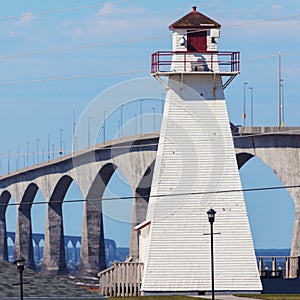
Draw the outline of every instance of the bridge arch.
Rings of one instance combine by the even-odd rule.
[[[64,240],[64,233],[63,220],[62,207],[63,201],[68,190],[73,180],[72,176],[64,175],[59,179],[54,188],[48,202],[44,242],[44,258],[43,263],[41,268],[41,272],[45,274],[59,275],[63,275],[68,273],[66,261],[65,245]]]
[[[11,194],[8,204],[7,205],[7,206],[5,214],[6,226],[7,241],[8,255],[8,261],[14,261],[14,255],[15,241],[15,237],[17,218],[17,204],[15,200]],[[6,244],[6,240],[2,243]],[[11,192],[7,191],[5,191],[9,193]]]
[[[282,186],[283,188],[279,190],[270,190],[245,192],[244,195],[248,214],[253,238],[256,249],[266,249],[271,247],[276,248],[290,248],[292,239],[293,220],[294,210],[294,202],[288,190],[284,188],[284,186],[277,174],[265,163],[259,158],[253,155],[252,158],[248,160],[240,170],[241,181],[243,182],[243,188],[246,189],[256,187],[261,187]],[[259,170],[259,176],[257,176],[257,170]],[[284,224],[281,220],[285,220]]]
[[[236,154],[236,155],[238,166],[238,168],[241,169],[244,165],[245,164],[252,158],[254,157],[254,155],[250,153],[244,152],[243,152]]]
[[[113,163],[109,162],[101,166],[92,183],[85,200],[84,209],[83,225],[81,245],[79,270],[76,277],[97,276],[97,272],[106,268],[105,250],[103,221],[102,204],[102,198],[109,181],[118,167]]]
[[[151,188],[152,181],[155,163],[155,158],[146,169],[135,191],[132,208],[132,219],[130,239],[130,256],[134,257],[138,257],[139,253],[139,237],[138,232],[133,228],[144,221],[145,221],[146,217]]]
[[[300,152],[300,145],[298,145],[298,139],[290,135],[285,136],[283,135],[268,135],[270,136],[245,137],[241,139],[235,139],[235,145],[238,164],[242,166],[250,159],[255,156],[261,160],[265,165],[269,167],[278,178],[284,186],[295,186],[299,185],[300,179],[300,166],[299,162]],[[300,256],[300,188],[292,188],[287,190],[293,200],[295,207],[294,225],[290,256]]]
[[[31,210],[32,204],[39,188],[36,183],[30,183],[26,188],[22,196],[18,206],[17,213],[16,235],[15,240],[14,256],[17,257],[21,254],[26,260],[26,264],[28,268],[35,270],[34,254],[33,249],[32,233],[32,229]]]

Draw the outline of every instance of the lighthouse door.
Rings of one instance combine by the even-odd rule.
[[[188,51],[199,52],[206,52],[207,50],[207,32],[205,29],[204,31],[196,32],[192,31],[187,33],[187,49]]]

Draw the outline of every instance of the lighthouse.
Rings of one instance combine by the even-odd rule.
[[[152,56],[151,74],[166,88],[166,100],[146,219],[143,223],[135,227],[139,232],[139,259],[144,265],[141,290],[143,294],[168,293],[203,293],[212,291],[210,228],[206,212],[212,207],[216,212],[214,227],[214,291],[245,292],[260,292],[262,288],[257,268],[253,243],[238,170],[224,93],[224,90],[239,73],[239,52],[219,51],[217,46],[220,35],[221,25],[198,11],[194,6],[190,12],[169,26],[172,31],[172,50],[155,52]]]

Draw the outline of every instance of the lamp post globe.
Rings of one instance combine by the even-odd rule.
[[[207,212],[209,222],[212,223],[215,221],[215,217],[216,211],[214,209],[210,208]]]
[[[26,259],[21,256],[17,256],[19,257],[15,259],[14,263],[17,267],[17,269],[19,272],[24,271]]]

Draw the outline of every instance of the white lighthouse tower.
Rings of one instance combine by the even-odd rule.
[[[161,293],[174,293],[207,292],[211,290],[211,267],[210,226],[206,213],[211,207],[216,211],[214,245],[214,270],[216,291],[243,291],[260,292],[262,288],[257,268],[253,244],[239,175],[224,94],[224,89],[239,72],[239,52],[220,52],[217,48],[221,25],[200,13],[193,7],[192,11],[168,27],[173,31],[173,51],[160,51],[152,55],[152,75],[166,86],[166,100],[154,173],[146,221],[135,228],[140,231],[140,261],[144,263],[141,289],[144,294]]]

